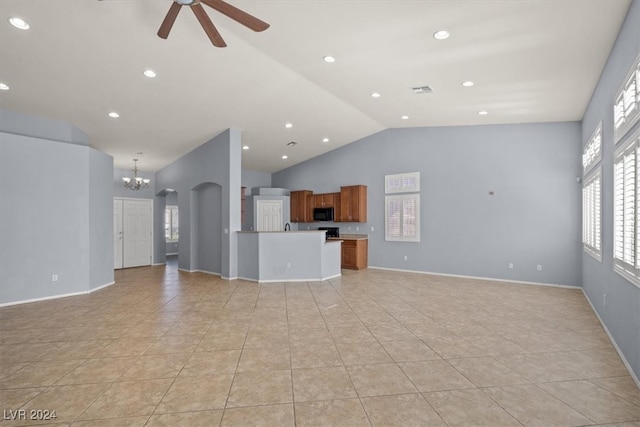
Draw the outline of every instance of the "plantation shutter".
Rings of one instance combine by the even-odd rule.
[[[638,149],[637,144],[633,144],[617,156],[614,167],[614,256],[616,265],[631,274],[636,275],[637,258],[636,253],[638,220],[636,209],[636,199],[638,195],[637,176],[637,161]]]

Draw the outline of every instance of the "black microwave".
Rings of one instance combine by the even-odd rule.
[[[334,209],[333,207],[329,207],[327,208],[314,208],[313,211],[313,220],[316,221],[333,221],[334,217]]]

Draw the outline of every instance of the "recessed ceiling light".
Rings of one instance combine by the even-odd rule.
[[[245,145],[241,148],[244,150],[249,150],[250,147],[247,145]]]
[[[283,155],[282,158],[283,159],[285,160],[289,158],[288,157],[287,155]]]
[[[465,81],[460,84],[464,87],[470,87],[474,85],[474,82],[470,81]]]
[[[22,19],[17,17],[11,17],[10,19],[9,17],[9,21],[16,29],[26,30],[30,28],[29,24]]]
[[[381,96],[381,94],[377,92],[373,92],[372,94],[371,92],[371,97],[376,98],[382,97]]]
[[[157,76],[156,72],[150,69],[148,69],[144,71],[144,75],[149,78],[155,78]]]
[[[433,34],[433,37],[437,39],[438,40],[444,40],[448,38],[449,38],[450,34],[448,31],[444,30],[439,30]]]
[[[409,116],[405,115],[401,116],[401,119],[406,120],[410,119],[409,118]]]
[[[116,112],[111,112],[107,114],[109,115],[108,116],[112,118],[118,118],[121,116]]]
[[[328,143],[330,140],[331,139],[324,137],[326,138],[323,138],[322,142],[324,143]]]
[[[0,82],[0,90],[6,91],[10,89],[10,88],[7,84],[3,83]]]
[[[333,63],[335,62],[335,58],[331,56],[325,56],[324,55],[323,60],[328,63]]]
[[[480,111],[479,110],[478,115],[488,115],[488,112],[484,110]]]
[[[293,124],[291,123],[286,123],[285,126],[287,128],[292,128],[293,126]]]

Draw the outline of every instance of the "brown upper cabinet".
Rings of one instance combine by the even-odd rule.
[[[361,185],[354,185],[341,187],[340,198],[340,209],[336,212],[339,212],[339,220],[343,222],[367,222],[367,186]]]
[[[309,190],[290,191],[290,221],[298,223],[312,222],[312,213],[313,193]]]
[[[325,193],[323,194],[314,194],[314,207],[335,207],[335,194],[339,197],[339,193]]]

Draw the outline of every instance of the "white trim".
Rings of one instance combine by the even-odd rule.
[[[107,283],[100,286],[96,288],[91,289],[86,293],[88,294],[102,289],[112,285],[115,284],[115,281],[113,281],[108,283]]]
[[[165,256],[176,255],[180,254],[178,252],[174,252],[172,253],[165,253]]]
[[[196,270],[193,272],[196,272],[210,275],[214,275],[222,277],[222,274],[220,273],[207,271],[205,270]]]
[[[441,273],[433,272],[412,270],[388,268],[384,267],[368,266],[368,268],[375,269],[392,271],[430,275],[439,276],[460,278],[487,281],[494,281],[514,284],[529,285],[553,287],[571,289],[582,289],[582,287],[575,285],[565,285],[540,282],[534,282],[515,280],[484,277],[463,275]]]
[[[166,265],[166,262],[162,262],[164,263],[155,263],[151,265],[153,266],[159,266]]]
[[[321,282],[339,277],[341,276],[341,273],[335,275],[324,278],[320,278],[292,279],[288,279],[266,280],[259,280],[252,278],[238,277],[237,279],[253,282],[260,283],[276,283],[285,282],[289,283],[302,282]]]
[[[614,259],[613,271],[619,275],[624,279],[630,283],[632,285],[638,288],[640,288],[640,278],[637,277],[631,273],[630,273],[622,267],[615,263]]]
[[[613,337],[606,325],[595,308],[588,295],[584,288],[581,288],[583,294],[585,298],[590,305],[593,311],[607,335],[614,348],[639,389],[640,389],[640,380],[633,370],[619,347]]]
[[[179,271],[190,273],[194,273],[199,271],[197,270],[189,270],[181,268],[176,269]]]
[[[89,290],[65,294],[55,295],[44,297],[36,298],[25,300],[16,301],[4,303],[0,303],[0,307],[4,307],[35,302],[37,302],[68,297],[84,295],[90,294],[97,291],[112,285],[117,282],[113,281]]]

